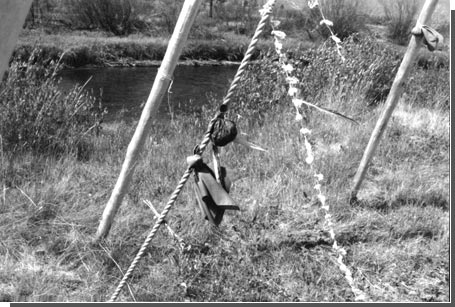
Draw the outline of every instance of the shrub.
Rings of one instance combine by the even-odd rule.
[[[325,18],[333,22],[333,32],[342,40],[355,33],[358,33],[363,30],[366,30],[365,21],[365,16],[361,13],[360,8],[361,1],[357,0],[322,0],[320,4],[325,16]],[[331,34],[325,26],[319,26],[319,23],[321,19],[320,13],[315,9],[311,9],[311,19],[313,20],[313,24],[318,26],[318,31],[324,38],[328,38]]]
[[[286,98],[287,94],[286,82],[280,67],[275,62],[273,57],[265,57],[260,60],[249,65],[247,71],[241,81],[232,99],[235,102],[233,111],[249,118],[257,118],[259,123],[261,123],[265,115],[275,109]]]
[[[311,102],[324,101],[328,93],[332,94],[336,102],[348,108],[375,106],[384,101],[388,96],[403,55],[393,47],[382,44],[367,36],[354,35],[342,42],[342,52],[346,59],[343,63],[338,54],[336,48],[333,44],[324,44],[315,49],[303,50],[291,50],[287,52],[287,61],[296,69],[293,73],[300,81],[301,98]],[[266,56],[255,64],[250,65],[246,74],[238,89],[234,99],[242,112],[248,110],[258,115],[265,113],[287,99],[287,89],[286,82],[277,61],[275,56]],[[450,109],[449,60],[440,56],[433,55],[427,61],[427,66],[420,67],[418,61],[404,85],[406,100],[416,106]],[[363,103],[357,106],[350,104],[354,98]],[[346,112],[351,110],[343,109],[337,109]]]
[[[73,13],[73,23],[80,27],[90,29],[97,28],[120,36],[130,34],[134,32],[139,28],[143,28],[145,25],[139,18],[138,11],[135,7],[135,1],[129,0],[73,0],[71,6]]]
[[[25,21],[25,28],[33,28],[40,25],[49,25],[51,22],[53,13],[57,6],[56,0],[33,0],[30,10]]]
[[[300,55],[301,60],[307,59],[308,66],[303,67],[299,67],[297,71],[297,76],[301,82],[302,95],[307,99],[317,99],[324,88],[328,87],[340,97],[344,96],[349,92],[356,92],[366,97],[366,105],[374,105],[384,100],[388,94],[401,59],[401,54],[393,49],[377,42],[373,38],[356,35],[346,39],[343,43],[343,53],[347,61],[342,62],[334,46],[325,44],[316,49],[309,50]]]
[[[307,34],[310,39],[313,39],[314,34],[311,33],[311,29],[315,27],[315,17],[310,17],[310,13],[306,10],[287,9],[283,9],[279,11],[278,19],[280,20],[279,28],[286,33],[302,34],[300,33],[304,32]]]
[[[450,85],[449,66],[440,66],[442,67],[434,66],[430,68],[418,67],[411,73],[411,77],[405,86],[405,91],[409,98],[409,102],[416,106],[446,110],[450,110]]]
[[[388,1],[390,2],[383,1],[381,2],[383,7],[387,22],[387,37],[396,43],[401,45],[405,45],[409,42],[410,34],[412,28],[415,23],[415,19],[418,9],[418,4],[416,0],[397,0],[395,1]]]
[[[40,154],[76,153],[80,156],[87,154],[88,137],[99,130],[104,113],[99,102],[84,91],[83,86],[76,86],[66,94],[60,90],[56,74],[59,69],[59,65],[52,63],[47,66],[36,64],[34,59],[39,57],[39,51],[35,50],[27,62],[13,61],[6,77],[0,86],[0,133],[3,144],[3,149],[12,153],[27,151]]]
[[[159,0],[154,2],[155,11],[160,12],[160,17],[157,21],[155,25],[156,26],[165,30],[168,34],[172,34],[178,18],[180,10],[183,4],[183,0]]]

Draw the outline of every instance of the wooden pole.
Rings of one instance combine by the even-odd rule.
[[[191,27],[195,19],[202,0],[186,0],[184,3],[172,36],[169,42],[166,53],[156,76],[154,83],[147,101],[142,112],[138,125],[128,147],[125,159],[120,173],[118,179],[103,213],[94,241],[98,241],[108,235],[111,225],[132,177],[137,161],[140,152],[146,139],[152,123],[152,119],[156,114],[162,99],[167,90],[172,79],[173,73],[189,33]]]
[[[17,42],[18,37],[23,26],[26,17],[30,9],[32,0],[0,0],[0,80],[1,80],[5,71],[8,67],[10,57]]]
[[[364,178],[370,162],[385,130],[394,109],[403,91],[403,83],[407,78],[417,55],[418,51],[422,44],[422,36],[418,36],[412,35],[410,42],[401,64],[393,82],[392,87],[386,101],[383,113],[381,115],[373,131],[365,151],[354,179],[353,187],[351,191],[351,201],[355,201],[362,182]],[[426,25],[429,22],[432,15],[437,4],[438,0],[426,0],[423,6],[417,21],[416,26]]]

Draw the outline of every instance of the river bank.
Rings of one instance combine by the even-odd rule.
[[[132,67],[159,66],[167,48],[169,37],[153,37],[142,35],[132,35],[125,37],[110,36],[101,32],[78,31],[56,34],[48,34],[41,30],[24,30],[14,52],[14,56],[22,58],[28,58],[34,49],[38,49],[37,61],[41,62],[52,61],[61,61],[64,66],[69,68],[86,67]],[[205,39],[189,39],[180,57],[179,65],[230,65],[237,64],[241,61],[250,42],[250,37],[238,35],[231,33],[220,39],[209,40]],[[273,40],[265,38],[258,41],[256,52],[251,59],[257,59],[261,54],[273,49]],[[288,47],[308,48],[314,45],[310,42],[291,39]]]

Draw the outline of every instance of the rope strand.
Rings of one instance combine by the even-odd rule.
[[[157,231],[164,220],[188,179],[192,171],[189,167],[185,172],[168,202],[154,226],[146,238],[139,251],[122,279],[117,288],[111,297],[109,302],[114,302],[128,279],[134,270],[154,236]]]

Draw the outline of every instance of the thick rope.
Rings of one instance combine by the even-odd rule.
[[[227,111],[227,107],[235,90],[256,47],[258,39],[264,28],[268,19],[272,12],[275,0],[269,0],[264,6],[261,12],[262,17],[256,29],[255,33],[235,76],[220,108],[220,110],[214,118],[209,123],[208,128],[198,149],[198,154],[202,155],[210,141],[210,137],[213,126],[220,113],[224,113]],[[192,172],[192,168],[190,165],[186,170],[154,226],[146,238],[139,251],[108,302],[113,302],[117,299],[120,292],[133,272],[148,246],[155,235],[158,229],[165,219]]]
[[[146,238],[139,251],[128,269],[126,273],[123,277],[117,288],[111,297],[109,302],[114,302],[128,279],[133,272],[136,266],[142,257],[146,249],[150,243],[158,229],[165,219],[172,206],[175,202],[178,196],[183,188],[191,173],[193,169],[187,168],[179,183],[175,190],[172,194],[168,202],[154,226]]]
[[[218,118],[221,113],[225,113],[227,110],[235,89],[236,89],[239,83],[241,78],[244,73],[249,62],[255,50],[256,45],[263,30],[272,12],[275,0],[269,0],[264,6],[261,11],[262,17],[259,22],[249,46],[235,76],[219,110],[215,116],[209,123],[208,128],[200,145],[199,146],[199,150],[200,154],[202,154],[209,142],[213,126],[215,122]]]

